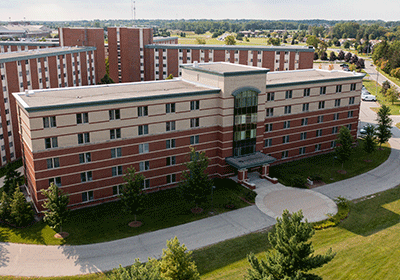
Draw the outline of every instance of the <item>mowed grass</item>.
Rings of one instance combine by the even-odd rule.
[[[312,240],[316,253],[324,254],[331,247],[337,254],[333,260],[321,268],[316,269],[312,272],[323,277],[324,280],[351,279],[399,279],[400,269],[398,262],[400,255],[400,223],[400,188],[397,187],[364,200],[350,204],[350,216],[337,227],[317,231]],[[240,260],[235,251],[241,252],[236,248],[247,243],[247,239],[257,238],[264,241],[259,244],[250,242],[246,253],[255,252],[260,257],[265,255],[261,248],[268,248],[266,233],[259,233],[252,236],[247,236],[216,244],[225,251],[223,257],[213,260],[212,266],[217,268],[210,272],[202,261],[196,259],[198,267],[202,274],[202,279],[242,279],[249,267],[245,256]],[[197,258],[198,252],[205,255],[209,254],[213,255],[215,246],[200,251],[195,251],[193,255]],[[225,265],[230,252],[233,256],[230,264]],[[229,244],[233,242],[234,246]]]
[[[385,105],[389,107],[391,111],[390,111],[392,115],[400,115],[400,100],[398,100],[394,102],[393,103],[380,92],[382,87],[379,84],[378,89],[378,93],[376,93],[376,82],[372,80],[365,80],[364,79],[363,84],[372,95],[376,95],[377,100],[381,105]],[[378,112],[379,108],[375,108],[373,110]]]
[[[178,43],[181,44],[198,44],[197,38],[204,39],[205,39],[206,43],[206,45],[224,45],[225,41],[223,40],[221,41],[216,38],[212,38],[212,33],[208,32],[204,34],[196,34],[193,32],[186,32],[186,37],[180,37],[180,33],[176,34],[171,34],[172,37],[178,37]],[[249,38],[249,42],[248,42],[243,39],[242,41],[238,40],[236,40],[236,45],[268,45],[268,38]]]
[[[390,154],[391,150],[388,143],[382,146],[383,150],[377,150],[370,154],[368,154],[363,150],[364,140],[358,138],[359,145],[353,149],[353,153],[348,161],[344,163],[343,168],[337,160],[334,160],[335,152],[307,158],[270,167],[270,176],[278,178],[281,183],[290,187],[293,177],[301,177],[306,178],[310,176],[316,175],[320,176],[325,183],[330,183],[350,178],[373,169],[386,161]],[[339,173],[340,170],[345,170],[346,174]]]
[[[37,223],[29,227],[23,229],[19,229],[2,226],[0,228],[0,241],[5,242],[37,244],[54,245],[66,244],[73,245],[88,244],[109,241],[123,238],[174,226],[209,217],[209,212],[213,210],[218,213],[229,211],[224,205],[233,204],[237,208],[249,206],[249,202],[254,202],[255,193],[237,184],[227,183],[233,181],[221,180],[214,191],[214,203],[212,206],[211,189],[206,202],[200,206],[205,210],[200,214],[194,214],[189,210],[194,206],[187,203],[181,198],[177,189],[166,190],[150,194],[145,211],[136,218],[144,223],[142,226],[137,228],[128,227],[128,223],[134,220],[134,216],[130,215],[125,212],[121,203],[117,202],[107,203],[92,207],[71,211],[69,219],[63,226],[63,230],[71,234],[65,240],[61,240],[54,238],[55,231],[42,222]],[[241,198],[246,198],[247,202]]]

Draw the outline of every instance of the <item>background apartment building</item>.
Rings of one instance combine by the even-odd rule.
[[[18,132],[18,124],[15,100],[12,93],[17,92],[21,92],[38,89],[70,87],[95,84],[94,47],[49,47],[41,48],[45,45],[39,44],[35,46],[28,46],[28,50],[23,50],[24,46],[18,45],[12,45],[11,49],[17,48],[17,51],[9,51],[9,47],[2,45],[4,52],[0,53],[0,120],[1,124],[0,135],[1,156],[0,160],[2,165],[15,160],[21,157],[21,153],[20,138]]]
[[[267,69],[226,63],[202,63],[182,66],[182,79],[160,81],[79,87],[75,88],[34,90],[26,93],[14,93],[18,103],[18,122],[21,135],[28,190],[39,211],[44,198],[39,192],[53,182],[70,194],[70,207],[81,207],[116,199],[123,181],[122,176],[127,168],[132,166],[146,177],[145,187],[150,191],[172,187],[177,184],[191,145],[205,152],[210,159],[209,172],[211,176],[224,177],[239,173],[245,178],[248,170],[263,168],[267,173],[269,164],[275,161],[280,162],[330,151],[333,147],[339,128],[343,125],[350,127],[354,136],[357,129],[362,74],[316,70],[304,70],[269,73]]]

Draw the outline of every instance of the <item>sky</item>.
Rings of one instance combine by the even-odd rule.
[[[136,19],[252,19],[269,20],[290,19],[294,20],[309,19],[344,20],[373,20],[396,21],[400,20],[400,3],[396,0],[276,0],[135,0],[136,12]],[[8,21],[10,17],[13,22],[25,19],[29,21],[35,20],[54,21],[108,19],[132,19],[131,0],[0,0],[0,21]]]

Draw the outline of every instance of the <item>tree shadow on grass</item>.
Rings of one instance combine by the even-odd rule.
[[[30,243],[42,244],[46,244],[46,242],[42,235],[42,232],[46,226],[47,225],[43,222],[36,222],[31,225],[24,228],[12,228],[11,226],[10,230],[16,235],[19,236],[23,240],[30,241]]]
[[[351,204],[349,217],[338,225],[340,227],[356,234],[366,237],[388,228],[397,224],[400,222],[400,215],[384,207],[385,204],[388,204],[393,202],[400,201],[400,188],[396,186],[396,188],[360,199]]]

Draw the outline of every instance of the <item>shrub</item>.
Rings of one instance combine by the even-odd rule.
[[[339,196],[335,199],[334,200],[336,203],[338,207],[338,211],[336,215],[332,215],[328,214],[327,215],[329,218],[326,220],[314,223],[313,224],[314,229],[318,230],[336,226],[343,220],[348,216],[350,208],[349,205],[349,201],[345,198]]]
[[[297,176],[299,177],[296,177],[292,178],[291,183],[292,187],[301,188],[306,188],[306,186],[305,186],[307,182],[305,178]]]
[[[322,181],[322,177],[320,175],[316,174],[312,175],[311,174],[310,179],[313,181]]]

